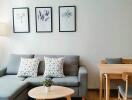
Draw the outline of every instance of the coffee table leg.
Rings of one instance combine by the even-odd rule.
[[[67,98],[66,96],[67,100],[71,100],[71,96],[67,96]]]

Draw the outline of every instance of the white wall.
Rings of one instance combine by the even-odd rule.
[[[8,43],[9,49],[9,53],[27,53],[50,54],[63,54],[68,55],[66,54],[80,55],[81,59],[81,64],[86,65],[88,69],[89,75],[88,82],[89,88],[97,88],[99,84],[98,80],[99,82],[98,70],[97,65],[102,58],[109,57],[132,57],[132,44],[131,46],[132,40],[132,5],[132,0],[0,0],[0,6],[4,4],[5,5],[8,5],[7,4],[11,6],[9,10],[4,6],[5,10],[1,9],[0,10],[1,14],[8,18],[12,20],[11,16],[12,16],[10,11],[12,10],[11,8],[16,7],[29,7],[30,9],[31,32],[32,33],[24,34],[14,34],[10,37],[8,38],[10,39]],[[58,32],[58,6],[63,6],[66,5],[76,5],[77,7],[77,32],[73,33],[62,33]],[[34,8],[38,6],[52,6],[53,8],[53,33],[35,33],[35,13]],[[9,11],[10,14],[7,16],[8,14],[5,14],[6,11]],[[5,3],[1,2],[4,1],[9,1]]]

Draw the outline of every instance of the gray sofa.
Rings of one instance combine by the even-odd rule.
[[[64,57],[64,73],[66,77],[62,78],[52,78],[54,85],[57,85],[69,87],[75,90],[75,95],[74,93],[73,97],[85,97],[87,92],[87,85],[88,77],[87,79],[88,74],[86,69],[84,66],[80,66],[79,63],[79,56],[67,55],[17,55],[13,54],[9,56],[11,57],[10,58],[6,68],[0,68],[0,100],[27,100],[28,98],[28,92],[31,88],[42,85],[42,83],[44,79],[43,75],[44,71],[44,65],[45,67],[44,60],[44,56],[53,57]],[[35,57],[40,59],[40,61],[38,71],[38,76],[35,78],[30,78],[32,77],[26,78],[17,78],[16,75],[18,71],[19,66],[21,57],[30,58],[31,58]]]

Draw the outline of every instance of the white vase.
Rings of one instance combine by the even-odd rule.
[[[46,87],[45,85],[45,89],[46,93],[50,92],[50,87]]]

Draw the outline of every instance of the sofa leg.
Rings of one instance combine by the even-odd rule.
[[[83,95],[82,100],[86,100],[86,97],[84,96]]]

